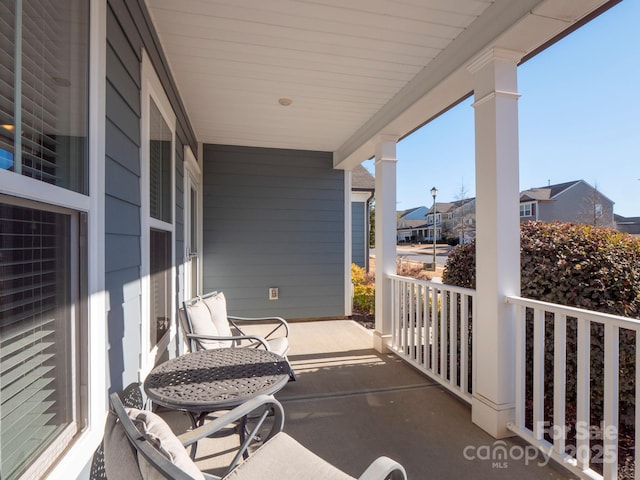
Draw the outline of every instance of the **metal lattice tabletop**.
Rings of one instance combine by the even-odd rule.
[[[150,372],[144,383],[144,389],[153,402],[168,408],[183,410],[194,413],[205,412],[236,406],[260,394],[272,394],[280,390],[289,381],[290,367],[285,359],[271,352],[250,348],[222,348],[186,354],[161,364]]]

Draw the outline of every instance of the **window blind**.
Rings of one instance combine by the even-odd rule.
[[[0,477],[4,479],[17,478],[21,471],[39,455],[52,440],[70,425],[74,426],[71,389],[70,344],[70,252],[70,217],[67,215],[0,203],[0,321]]]
[[[168,125],[164,120],[160,111],[153,100],[151,100],[149,153],[150,175],[150,213],[151,217],[170,223],[172,219],[171,214],[171,161],[172,133]]]

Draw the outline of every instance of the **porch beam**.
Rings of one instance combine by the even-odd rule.
[[[375,299],[375,317],[374,348],[379,352],[384,353],[388,351],[387,345],[391,338],[392,292],[392,285],[387,275],[396,273],[396,145],[399,135],[381,134],[376,138],[375,153],[375,252],[376,256],[375,275],[376,294]]]
[[[513,435],[506,426],[515,419],[515,308],[503,302],[506,295],[520,295],[519,219],[519,188],[517,64],[522,57],[522,53],[492,47],[475,58],[468,67],[474,86],[477,218],[476,241],[476,289],[477,315],[474,330],[476,351],[474,355],[475,386],[472,404],[472,421],[496,438],[501,438]]]

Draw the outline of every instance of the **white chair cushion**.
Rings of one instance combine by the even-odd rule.
[[[192,333],[196,335],[219,336],[228,334],[225,333],[220,333],[213,322],[210,310],[203,301],[198,301],[196,303],[186,307],[188,311],[191,322]],[[214,340],[197,340],[206,349],[212,349],[230,345]]]
[[[128,408],[127,413],[136,427],[149,443],[161,453],[170,461],[193,478],[197,480],[204,480],[204,476],[194,463],[181,443],[164,420],[152,412],[143,410]],[[157,470],[140,454],[138,454],[138,462],[143,480],[165,480],[165,477]]]
[[[289,348],[288,338],[283,336],[281,337],[276,337],[272,339],[268,339],[267,342],[269,345],[270,350],[276,354],[281,356],[285,356]]]
[[[232,336],[227,315],[227,308],[225,296],[221,291],[213,295],[204,299],[203,298],[203,303],[207,306],[210,312],[211,319],[220,336]],[[226,346],[230,346],[228,343]]]
[[[355,478],[346,474],[307,449],[286,434],[281,432],[276,435],[223,479],[226,480],[274,480],[293,479],[316,480],[355,480]]]

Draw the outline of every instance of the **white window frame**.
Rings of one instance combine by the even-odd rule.
[[[96,0],[91,2],[89,16],[89,118],[88,133],[89,195],[85,195],[12,172],[0,168],[0,191],[5,194],[46,204],[53,209],[59,207],[73,211],[87,213],[87,323],[88,345],[81,345],[80,357],[87,371],[87,398],[81,400],[87,419],[80,419],[80,432],[65,452],[57,451],[54,443],[40,456],[58,456],[57,461],[48,473],[48,478],[78,478],[89,463],[104,434],[104,425],[107,410],[106,391],[107,353],[105,275],[105,229],[104,225],[105,211],[104,185],[105,171],[105,139],[106,45],[107,0]],[[22,478],[38,475],[38,470],[44,468],[44,462],[35,462]]]
[[[141,174],[141,282],[141,326],[139,380],[143,381],[175,337],[177,333],[175,321],[176,302],[175,233],[175,155],[176,133],[176,117],[147,53],[143,49],[141,69]],[[149,156],[150,118],[151,98],[156,105],[172,133],[171,154],[171,176],[170,187],[171,223],[150,217],[150,163]],[[170,316],[169,330],[154,346],[150,343],[150,307],[149,303],[150,291],[150,232],[152,228],[169,232],[171,236],[170,248],[171,252]]]
[[[198,284],[196,288],[196,295],[202,294],[202,249],[203,245],[202,224],[203,203],[202,180],[202,170],[194,154],[189,146],[184,146],[184,232],[185,246],[184,269],[184,288],[182,288],[180,294],[181,296],[180,301],[185,301],[185,292],[192,291],[191,279],[192,277],[190,257],[191,233],[190,225],[191,217],[191,189],[195,188],[197,197],[197,211],[196,238],[198,262],[198,273],[197,271]]]
[[[533,215],[533,206],[534,202],[522,202],[524,203],[520,203],[520,217],[523,218],[532,217]],[[527,213],[528,210],[528,215]]]
[[[601,218],[603,215],[603,205],[599,203],[596,203],[594,206],[594,214],[595,218]]]

